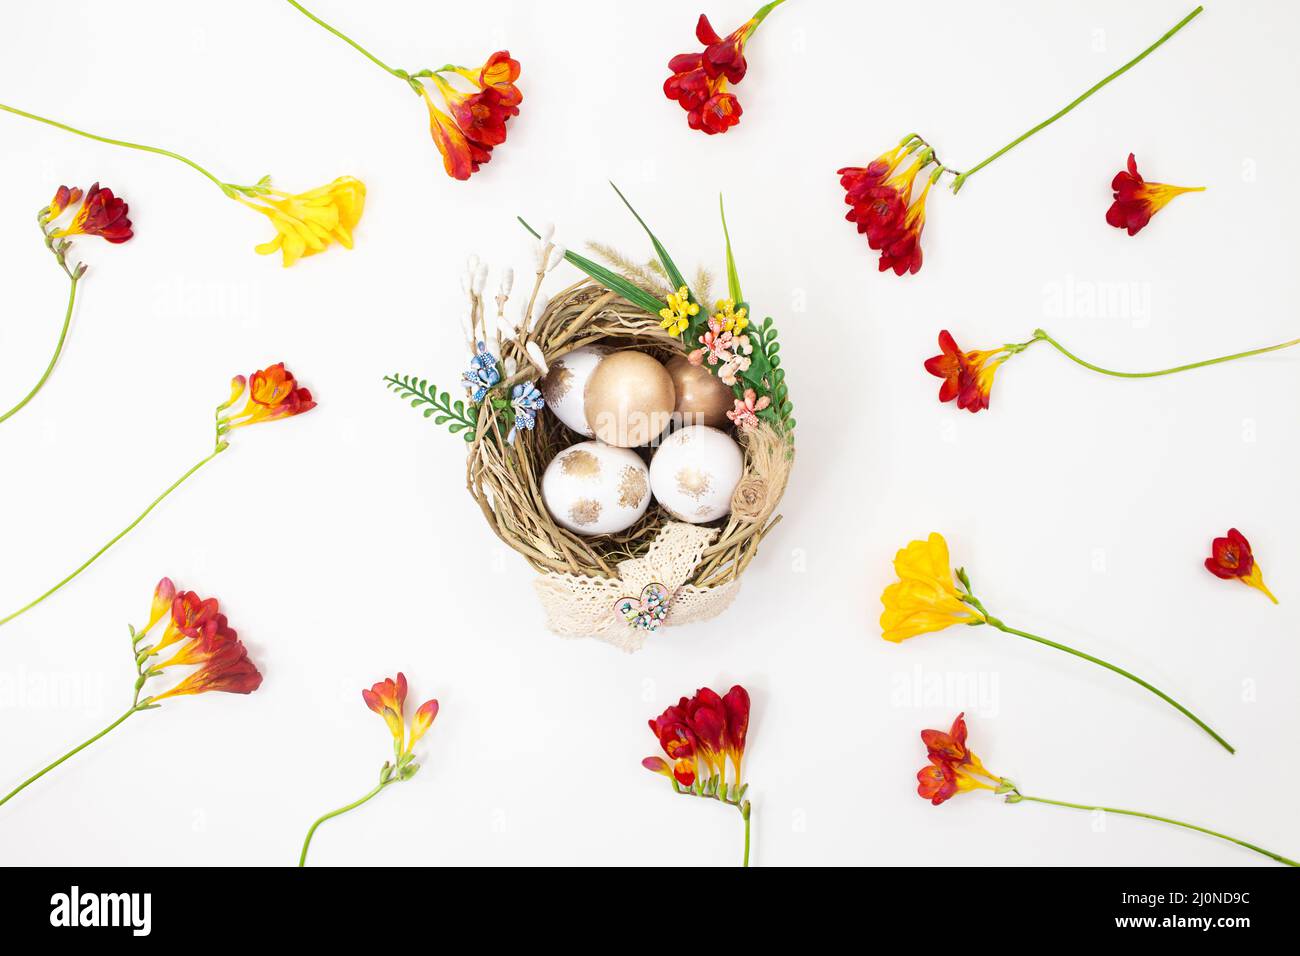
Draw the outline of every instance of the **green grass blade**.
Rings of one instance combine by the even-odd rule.
[[[653,315],[657,315],[664,306],[664,302],[610,270],[587,258],[571,251],[566,251],[565,256],[566,260],[606,288]],[[521,217],[516,218],[535,238],[540,238],[539,234]]]
[[[656,253],[675,291],[685,286],[689,289],[688,284],[663,245],[651,231],[644,221],[620,191],[616,185],[611,182],[611,186],[648,235],[651,240]]]
[[[719,195],[719,206],[726,249],[726,265],[729,297],[738,309],[744,300],[741,290],[729,235],[722,195]]]

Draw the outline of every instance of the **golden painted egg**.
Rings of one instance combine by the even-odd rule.
[[[725,414],[734,408],[734,396],[731,389],[704,367],[692,364],[685,356],[675,356],[667,362],[665,367],[673,381],[675,392],[675,421],[687,425],[696,424],[725,429],[730,423]]]
[[[613,350],[606,346],[588,345],[574,350],[551,362],[549,372],[540,385],[547,409],[569,428],[589,438],[595,437],[587,421],[585,409],[585,391],[592,374],[598,365]]]
[[[585,390],[585,414],[587,422],[595,436],[608,444],[628,448],[644,445],[661,435],[670,422],[675,404],[675,390],[672,379],[663,365],[646,353],[633,350],[615,351],[603,359],[591,374]]]
[[[691,523],[705,523],[729,514],[733,493],[743,474],[743,454],[737,442],[726,433],[708,426],[692,425],[673,432],[656,450],[649,469],[651,491],[659,504],[676,519]]]
[[[587,441],[570,446],[556,455],[543,473],[541,487],[542,497],[550,515],[560,525],[583,536],[617,533],[630,527],[646,512],[650,499],[648,468],[636,452],[595,441]]]

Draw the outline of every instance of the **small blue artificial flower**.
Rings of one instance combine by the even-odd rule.
[[[511,404],[515,414],[515,423],[506,439],[513,442],[519,429],[532,430],[536,424],[537,412],[545,408],[545,400],[533,381],[529,381],[515,385],[511,394]]]
[[[476,354],[472,357],[469,370],[462,375],[462,384],[470,393],[471,401],[481,402],[489,390],[500,381],[497,359],[488,351],[484,342],[478,341]]]

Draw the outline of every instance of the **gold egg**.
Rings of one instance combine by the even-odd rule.
[[[609,354],[592,372],[585,389],[584,402],[586,419],[596,438],[615,446],[629,448],[646,444],[664,432],[672,417],[676,396],[673,380],[664,366],[648,354],[631,349]]]
[[[731,390],[714,375],[702,366],[693,365],[685,356],[675,356],[667,362],[666,368],[673,382],[676,396],[675,411],[681,424],[690,425],[704,425],[727,430],[731,423],[725,414],[734,408],[734,396]]]

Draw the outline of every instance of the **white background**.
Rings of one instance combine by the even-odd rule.
[[[321,402],[309,416],[250,430],[68,589],[0,631],[0,789],[6,789],[115,717],[131,697],[126,623],[140,622],[159,576],[219,598],[267,677],[256,695],[187,698],[140,716],[0,809],[0,861],[33,864],[292,864],[312,818],[367,791],[388,751],[387,733],[358,690],[403,668],[415,700],[441,699],[419,777],[317,833],[313,864],[735,864],[742,830],[734,810],[675,799],[638,761],[657,749],[644,721],[697,686],[747,685],[755,703],[746,768],[755,805],[754,864],[1260,864],[1247,850],[1164,826],[968,795],[935,809],[914,794],[921,731],[967,710],[975,751],[1030,794],[1148,810],[1206,824],[1297,856],[1300,765],[1286,756],[1296,720],[1300,586],[1296,355],[1283,354],[1144,383],[1104,379],[1038,346],[999,372],[991,411],[974,416],[935,401],[939,382],[921,368],[944,327],[967,349],[1026,339],[1040,324],[1099,364],[1139,371],[1268,344],[1297,336],[1296,58],[1300,13],[1284,2],[1217,3],[1159,52],[1065,119],[971,179],[959,197],[933,195],[920,275],[886,277],[844,216],[836,168],[864,164],[910,130],[924,133],[953,166],[971,165],[1145,47],[1187,12],[1188,2],[931,3],[919,19],[883,4],[791,2],[771,15],[750,45],[740,127],[706,138],[660,90],[669,56],[692,48],[698,4],[317,2],[313,8],[393,64],[419,69],[507,48],[523,65],[524,105],[490,164],[467,184],[445,178],[416,96],[282,2],[97,4],[8,4],[0,55],[0,100],[111,135],[171,147],[239,183],[267,174],[296,191],[351,173],[370,187],[354,251],[334,250],[288,269],[251,251],[271,230],[178,162],[90,142],[0,113],[0,406],[17,400],[49,358],[67,285],[40,242],[33,216],[60,183],[104,182],[129,200],[137,238],[122,247],[82,239],[75,252],[90,264],[64,359],[39,399],[0,428],[0,612],[22,605],[88,555],[210,447],[210,415],[232,376],[284,359]],[[513,216],[555,221],[566,244],[597,238],[643,256],[649,247],[606,184],[621,185],[683,265],[723,267],[716,194],[724,190],[746,297],[779,321],[798,423],[799,461],[778,526],[747,573],[740,603],[719,620],[659,634],[636,656],[546,632],[525,562],[498,544],[463,489],[463,446],[385,391],[382,375],[407,370],[452,386],[464,363],[457,278],[467,252],[526,269],[529,243]],[[1101,669],[983,627],[885,644],[876,623],[896,548],[939,529],[991,610],[1007,621],[1123,663],[1182,699],[1240,747],[1233,758],[1153,696]],[[1135,239],[1105,225],[1110,180],[1132,150],[1149,179],[1211,187],[1175,201]],[[1211,539],[1234,524],[1246,533],[1281,605],[1201,567]],[[750,15],[756,0],[717,0],[707,10],[722,33]]]

